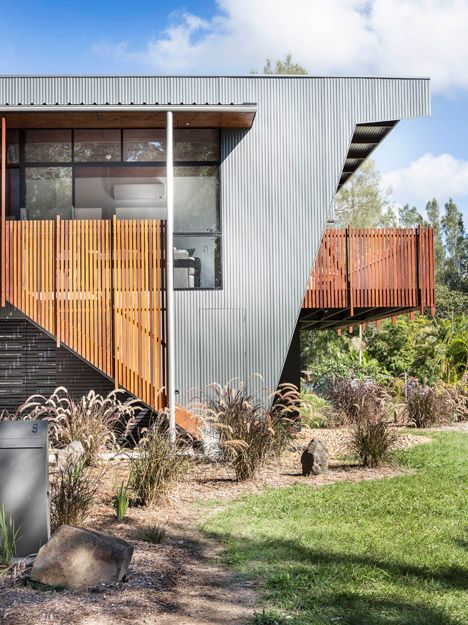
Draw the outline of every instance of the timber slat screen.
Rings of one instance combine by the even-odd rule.
[[[165,264],[164,223],[156,220],[71,221],[58,219],[54,221],[7,221],[5,256],[6,278],[6,299],[38,325],[81,357],[115,381],[116,387],[122,387],[156,410],[162,409],[165,404],[164,384],[165,374],[165,289],[164,268]]]
[[[427,307],[434,311],[435,301],[433,231],[432,227],[406,228],[350,228],[344,229],[329,228],[325,231],[312,274],[309,281],[303,306],[304,309],[338,309],[349,308],[352,317],[356,309],[419,309],[423,312]]]

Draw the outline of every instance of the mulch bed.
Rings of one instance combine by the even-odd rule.
[[[4,575],[0,582],[0,623],[7,625],[71,625],[157,625],[234,625],[246,622],[259,607],[256,584],[243,580],[222,565],[220,545],[196,532],[197,523],[208,513],[199,504],[202,500],[215,499],[220,504],[210,509],[211,513],[221,508],[223,502],[251,493],[257,493],[268,487],[284,487],[294,484],[306,484],[313,487],[335,482],[385,478],[403,473],[402,469],[390,466],[367,470],[342,459],[348,455],[349,429],[342,428],[333,430],[319,429],[300,431],[292,448],[278,461],[270,462],[256,478],[244,483],[237,483],[229,469],[218,463],[195,462],[187,477],[175,488],[169,501],[156,509],[130,508],[124,521],[118,523],[110,503],[115,487],[128,473],[127,461],[111,462],[99,490],[98,500],[86,525],[128,540],[135,546],[135,552],[126,582],[85,591],[60,591],[36,589],[19,576],[16,580],[10,575]],[[330,469],[327,474],[305,478],[300,475],[300,454],[311,438],[319,438],[329,450],[331,458]],[[141,531],[156,525],[166,529],[166,539],[160,544],[150,544],[141,539]],[[429,437],[401,434],[397,447],[405,447],[430,441]]]

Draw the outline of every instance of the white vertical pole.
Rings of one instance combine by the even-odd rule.
[[[166,176],[167,217],[166,230],[166,269],[167,273],[166,280],[167,291],[166,295],[167,309],[167,359],[168,363],[167,370],[167,389],[169,420],[169,427],[170,439],[174,445],[176,440],[175,401],[175,381],[174,308],[173,267],[173,235],[174,213],[174,182],[173,159],[173,113],[168,110],[166,118],[167,123],[166,126],[166,167],[167,171]]]

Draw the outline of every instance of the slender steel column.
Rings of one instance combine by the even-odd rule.
[[[175,335],[174,326],[174,299],[173,276],[173,245],[174,203],[174,182],[173,159],[173,113],[169,110],[166,115],[167,124],[166,125],[166,168],[167,166],[166,177],[167,215],[166,232],[166,285],[167,291],[166,295],[167,309],[167,378],[166,382],[167,386],[168,407],[169,417],[169,429],[171,441],[175,444],[176,440],[175,399],[175,350],[174,339]]]

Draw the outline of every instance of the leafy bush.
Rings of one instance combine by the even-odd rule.
[[[93,476],[85,458],[78,459],[70,455],[63,463],[58,466],[52,478],[50,486],[50,504],[51,526],[53,531],[63,524],[74,525],[81,525],[87,517],[94,501],[95,495],[100,479]]]
[[[303,406],[301,412],[301,423],[310,428],[317,428],[324,427],[331,422],[333,422],[333,409],[328,401],[312,392],[302,391],[302,398]]]
[[[337,411],[343,415],[343,422],[354,423],[364,415],[380,414],[389,401],[390,396],[387,390],[382,386],[370,379],[344,378],[339,378],[331,381],[325,391],[325,395]]]
[[[16,542],[19,530],[15,528],[15,524],[12,518],[6,515],[3,504],[0,507],[0,565],[9,565],[11,561],[16,554]]]
[[[189,465],[189,460],[174,447],[167,432],[159,424],[155,424],[143,432],[142,436],[135,448],[136,453],[131,459],[130,485],[137,497],[137,501],[143,505],[153,505],[165,499],[176,482],[182,478],[187,472]]]
[[[118,395],[119,391],[112,392],[105,398],[91,391],[77,402],[70,395],[64,387],[58,387],[49,398],[39,395],[32,396],[20,408],[18,413],[32,419],[47,419],[49,423],[49,434],[53,445],[59,448],[63,448],[73,441],[81,442],[86,452],[86,463],[93,463],[100,451],[115,449],[118,436],[124,434],[131,423],[139,406],[136,400],[119,401]]]
[[[451,386],[446,386],[446,391],[450,396],[453,407],[453,411],[457,421],[461,422],[464,421],[468,421],[468,374],[465,374],[458,384]]]
[[[116,512],[117,519],[120,521],[125,517],[129,505],[130,499],[129,487],[128,483],[122,482],[118,488],[112,500],[113,506]]]
[[[457,412],[466,417],[467,407],[463,405],[463,394],[456,391],[456,389],[443,384],[439,384],[432,387],[423,385],[413,379],[408,386],[407,393],[407,412],[409,424],[417,428],[430,427],[437,424],[449,423],[457,418]]]

